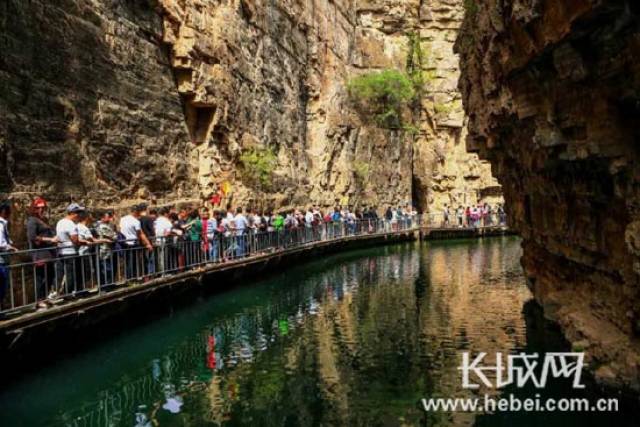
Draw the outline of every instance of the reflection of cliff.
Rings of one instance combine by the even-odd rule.
[[[66,417],[124,422],[135,412],[157,421],[167,416],[165,407],[182,403],[179,414],[194,425],[210,422],[219,423],[232,420],[237,423],[254,424],[265,420],[278,425],[294,420],[299,424],[351,424],[370,425],[381,420],[396,425],[400,418],[413,425],[424,415],[416,403],[424,396],[459,394],[459,351],[508,351],[523,346],[524,324],[520,311],[528,293],[519,273],[517,242],[494,240],[488,243],[425,247],[421,250],[386,248],[386,253],[328,267],[319,275],[301,277],[293,286],[274,286],[268,298],[257,298],[251,294],[247,304],[239,302],[232,312],[212,319],[198,334],[184,337],[180,332],[163,353],[138,362],[140,369],[117,376],[113,386],[103,389],[82,406],[67,412]]]
[[[522,306],[531,297],[517,268],[520,250],[504,251],[499,242],[480,242],[473,245],[463,245],[446,248],[435,248],[427,252],[425,263],[429,272],[431,293],[424,309],[424,332],[431,344],[441,352],[449,365],[447,369],[438,373],[443,391],[460,392],[460,384],[456,369],[460,362],[458,353],[462,349],[475,353],[481,351],[489,353],[487,360],[491,362],[495,352],[506,352],[512,349],[524,348],[526,341],[525,325],[522,318]],[[439,329],[433,330],[432,324],[439,324]],[[443,329],[447,338],[442,341]],[[513,267],[504,268],[505,264]]]

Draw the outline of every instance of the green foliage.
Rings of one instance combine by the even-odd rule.
[[[436,103],[434,106],[436,113],[446,115],[450,114],[451,112],[455,110],[457,106],[456,105],[455,101],[447,103]]]
[[[378,126],[388,128],[400,128],[402,121],[401,116],[402,108],[414,98],[416,94],[413,83],[405,74],[395,70],[383,70],[385,71],[367,73],[350,80],[347,86],[349,94],[352,100],[373,117]]]
[[[252,185],[264,190],[271,190],[273,174],[277,165],[277,157],[273,150],[269,147],[263,148],[253,148],[242,153],[240,157],[241,171],[243,178],[249,185]]]
[[[418,135],[420,132],[420,128],[414,125],[410,124],[403,126],[403,130],[413,135]]]
[[[427,58],[422,46],[422,42],[418,33],[412,32],[407,33],[408,41],[408,51],[406,67],[407,74],[411,80],[416,94],[420,95],[426,81],[426,76],[423,70],[423,66]]]

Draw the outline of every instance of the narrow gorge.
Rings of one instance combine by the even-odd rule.
[[[0,363],[11,367],[0,390],[0,410],[13,425],[59,425],[97,420],[96,425],[517,425],[634,425],[640,405],[640,167],[640,2],[634,0],[5,0],[0,2]],[[564,411],[559,401],[580,402],[586,406]]]

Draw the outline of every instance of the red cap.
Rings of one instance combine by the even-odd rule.
[[[45,199],[40,197],[37,197],[37,198],[33,200],[32,205],[33,208],[42,208],[47,207],[47,203]]]

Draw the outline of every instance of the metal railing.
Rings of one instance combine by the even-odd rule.
[[[119,241],[112,244],[101,243],[74,249],[75,254],[63,255],[57,247],[0,254],[0,272],[3,276],[4,286],[0,283],[0,315],[18,314],[37,308],[46,309],[46,306],[59,304],[65,301],[106,292],[122,286],[134,286],[158,277],[169,276],[213,264],[226,262],[289,249],[324,241],[331,241],[350,236],[382,234],[413,229],[420,226],[420,215],[390,221],[380,220],[341,221],[299,226],[295,228],[260,232],[250,229],[239,232],[208,235],[206,240],[191,240],[175,236],[153,238],[151,251],[134,241]]]
[[[484,214],[471,215],[467,216],[465,212],[461,215],[452,210],[448,216],[443,212],[426,214],[422,216],[422,227],[442,229],[467,228],[507,227],[507,218],[505,212],[491,212]]]

